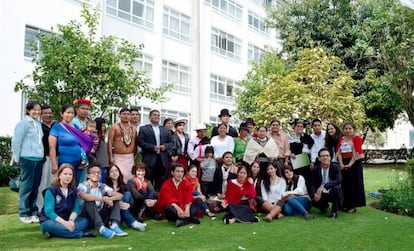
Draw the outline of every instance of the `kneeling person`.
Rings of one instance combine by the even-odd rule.
[[[125,236],[128,234],[121,230],[118,225],[121,221],[120,210],[120,205],[119,203],[123,195],[115,191],[107,185],[99,182],[101,174],[100,164],[96,163],[88,167],[87,172],[88,180],[78,185],[78,189],[79,195],[84,201],[81,211],[81,215],[89,218],[93,223],[95,228],[98,229],[100,234],[106,238],[111,239],[114,235],[121,236]],[[110,228],[105,227],[109,222],[111,223]]]

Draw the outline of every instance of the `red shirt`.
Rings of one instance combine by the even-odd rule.
[[[177,189],[173,181],[173,178],[168,178],[163,184],[161,188],[158,196],[158,200],[156,206],[156,210],[161,213],[164,213],[165,207],[172,204],[172,203],[176,203],[182,210],[185,210],[185,205],[190,203],[194,200],[192,194],[194,189],[189,181],[183,179],[179,184]]]
[[[249,183],[246,179],[240,187],[236,179],[232,179],[227,182],[227,188],[225,198],[228,203],[239,204],[245,199],[248,200],[252,199],[256,197],[256,192],[254,186],[254,184]]]

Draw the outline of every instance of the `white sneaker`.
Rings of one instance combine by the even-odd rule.
[[[132,223],[131,227],[137,230],[141,231],[145,231],[146,223],[144,226],[144,224],[137,221],[136,221]]]
[[[34,215],[30,217],[32,223],[39,223],[39,217],[35,215]]]
[[[31,217],[19,217],[19,220],[24,223],[27,224],[31,224],[32,222]]]

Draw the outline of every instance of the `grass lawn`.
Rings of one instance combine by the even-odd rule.
[[[212,220],[206,217],[202,219],[201,225],[191,225],[177,228],[171,223],[166,222],[148,221],[148,228],[146,232],[138,232],[134,230],[125,228],[129,235],[125,237],[115,237],[109,241],[101,237],[70,240],[59,238],[44,239],[37,224],[26,225],[19,222],[17,218],[17,193],[12,192],[6,188],[0,188],[0,250],[7,250],[411,250],[414,246],[414,219],[383,212],[369,207],[361,208],[354,214],[347,214],[340,212],[337,220],[330,220],[313,208],[311,211],[316,217],[313,221],[306,222],[301,216],[285,217],[279,221],[268,223],[262,221],[258,223],[225,225],[221,222],[222,215],[218,215],[216,220]],[[366,193],[373,192],[380,188],[386,188],[393,182],[400,171],[393,171],[389,167],[370,167],[364,169]],[[373,199],[368,199],[369,203]]]

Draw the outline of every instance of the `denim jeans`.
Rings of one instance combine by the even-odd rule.
[[[55,220],[49,219],[43,222],[40,226],[42,232],[48,231],[52,236],[67,238],[81,238],[83,234],[83,232],[88,226],[88,220],[87,218],[78,216],[75,221],[75,227],[74,231],[70,231],[63,225]]]
[[[20,163],[21,171],[19,191],[19,217],[26,217],[38,214],[38,208],[36,204],[36,201],[38,193],[38,188],[40,184],[41,180],[43,164],[43,160],[37,161],[32,161],[24,158],[20,158]]]
[[[303,215],[309,208],[310,204],[310,200],[306,197],[301,197],[293,196],[288,198],[283,207],[283,213],[286,215],[292,215],[299,214]]]
[[[130,209],[126,209],[126,210],[121,209],[120,211],[121,215],[121,219],[129,228],[132,224],[132,223],[136,221],[136,220],[130,211]],[[131,204],[132,194],[128,191],[124,193],[123,196],[122,202],[128,203]]]

